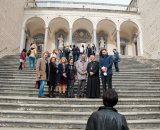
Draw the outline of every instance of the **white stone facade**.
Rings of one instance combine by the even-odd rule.
[[[158,0],[139,0],[138,3],[138,5],[142,20],[141,23],[143,24],[141,24],[143,36],[143,40],[144,46],[143,44],[144,52],[144,56],[148,58],[160,59],[160,12],[160,1]]]
[[[24,8],[25,3],[23,2],[26,0],[6,0],[1,2],[0,15],[1,19],[0,22],[1,27],[0,30],[0,57],[6,55],[15,54],[19,52],[24,48],[29,48],[29,44],[34,41],[35,36],[41,34],[44,38],[42,49],[50,52],[57,47],[57,40],[56,40],[60,33],[58,32],[63,32],[64,36],[64,41],[65,45],[80,44],[75,42],[74,36],[76,31],[86,31],[90,35],[91,39],[85,44],[95,44],[98,49],[99,47],[99,38],[102,31],[106,37],[106,47],[111,55],[113,48],[117,48],[121,53],[122,55],[137,56],[144,56],[147,58],[160,58],[160,23],[159,10],[160,2],[157,0],[149,1],[151,0],[138,0],[139,13],[117,11],[89,10],[64,9],[40,8]]]
[[[56,48],[55,34],[58,30],[63,29],[66,33],[67,34],[66,43],[71,45],[75,44],[77,44],[73,42],[73,34],[76,30],[80,29],[84,29],[88,31],[92,38],[91,42],[87,44],[95,44],[98,49],[99,47],[98,43],[97,34],[101,31],[102,31],[107,34],[108,37],[106,42],[107,44],[107,48],[110,54],[112,54],[112,50],[117,47],[118,51],[125,51],[121,54],[132,56],[139,55],[143,55],[143,43],[142,39],[141,22],[141,18],[139,14],[126,12],[128,13],[117,12],[97,11],[87,11],[67,10],[63,10],[31,9],[26,9],[24,13],[24,17],[23,28],[27,30],[30,30],[30,38],[28,38],[28,42],[27,47],[33,41],[32,37],[37,33],[41,33],[45,34],[44,45],[44,50],[46,50],[50,52],[54,49]],[[120,37],[127,39],[129,43],[125,46],[125,50],[122,49]],[[24,40],[25,42],[24,37],[22,37],[21,44],[21,49],[25,47]],[[134,36],[136,36],[137,43],[137,47],[136,46],[135,48],[134,40]],[[37,24],[32,24],[32,26],[29,24],[36,22],[37,20]],[[37,28],[34,31],[33,27]],[[136,52],[136,48],[137,48],[137,55]],[[39,23],[39,26],[36,25]]]
[[[20,45],[19,45],[21,34],[21,29],[23,20],[24,12],[24,0],[1,0],[0,3],[0,57],[2,57],[6,55],[16,54],[20,52],[19,51]]]

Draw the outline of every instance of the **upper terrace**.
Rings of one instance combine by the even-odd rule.
[[[71,9],[82,10],[88,10],[92,11],[90,10],[103,11],[108,11],[123,12],[127,12],[138,13],[137,0],[132,0],[129,5],[117,4],[101,3],[85,2],[75,2],[63,1],[43,0],[27,0],[25,6],[25,8],[34,8],[45,9],[43,8],[52,9],[60,9],[67,10]]]

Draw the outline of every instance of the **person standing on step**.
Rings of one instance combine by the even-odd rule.
[[[36,52],[35,44],[33,43],[31,43],[30,48],[31,46],[30,50],[29,59],[29,68],[30,70],[32,65],[32,69],[35,70],[35,63],[37,51]]]
[[[103,88],[103,94],[106,90],[106,83],[108,86],[108,88],[112,88],[112,70],[113,60],[112,56],[109,56],[107,51],[106,49],[102,49],[100,52],[100,58],[99,63],[101,71],[101,77]]]
[[[68,67],[67,78],[67,97],[70,98],[74,98],[74,84],[76,77],[76,67],[74,66],[74,62],[72,57],[71,59],[69,59]]]
[[[72,54],[74,62],[76,62],[77,50],[75,45],[73,45],[72,52]]]
[[[119,114],[115,108],[113,108],[118,102],[118,96],[115,90],[111,89],[108,89],[104,94],[103,98],[103,102],[104,106],[99,107],[98,111],[93,113],[92,114],[89,118],[87,122],[86,130],[129,130],[126,119],[123,115]]]
[[[48,84],[49,88],[48,89],[49,93],[49,97],[55,97],[54,91],[56,86],[57,80],[57,71],[58,67],[57,69],[56,58],[55,57],[51,57],[49,65],[49,80]]]
[[[65,57],[62,57],[61,60],[60,64],[58,64],[58,81],[57,81],[59,89],[59,96],[61,97],[65,97],[66,95],[65,96],[66,92],[67,84],[67,77],[68,67],[67,63],[66,65],[67,61]]]
[[[80,97],[84,97],[85,93],[86,80],[87,76],[87,69],[88,61],[87,63],[85,54],[82,54],[81,57],[81,59],[77,61],[76,65],[77,73],[78,87],[77,97],[80,98]]]
[[[38,59],[36,67],[36,80],[39,81],[40,81],[40,85],[38,97],[44,97],[44,91],[45,81],[47,81],[48,80],[49,68],[48,60],[49,54],[48,52],[44,52],[43,55],[43,57],[39,59]]]
[[[119,67],[118,62],[120,62],[120,59],[118,51],[115,49],[113,49],[114,57],[113,55],[114,59],[113,57],[114,61],[115,71],[118,72],[119,72]]]
[[[92,53],[92,47],[91,49],[90,45],[89,43],[86,49],[87,57],[87,61],[89,61],[90,56]]]
[[[87,69],[88,77],[87,84],[87,88],[86,97],[89,98],[99,98],[100,96],[100,86],[99,71],[99,63],[97,60],[96,62],[95,55],[91,54],[90,58],[91,62],[88,63]]]
[[[96,48],[94,44],[93,43],[92,50],[92,54],[95,55],[96,55]]]
[[[22,65],[25,63],[26,59],[26,49],[23,49],[20,55],[20,57],[19,62],[20,60],[19,70],[22,70]]]

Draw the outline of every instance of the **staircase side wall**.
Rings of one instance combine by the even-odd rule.
[[[160,12],[160,1],[158,0],[138,0],[138,5],[139,9],[142,19],[142,26],[143,38],[144,56],[147,58],[160,59]]]
[[[15,54],[19,52],[19,44],[21,35],[22,25],[23,18],[24,14],[24,10],[25,0],[0,0],[0,57],[2,57],[6,55],[10,55]]]

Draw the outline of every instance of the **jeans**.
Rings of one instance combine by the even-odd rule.
[[[44,90],[45,80],[40,80],[40,85],[39,92],[38,96],[40,97],[44,96]]]
[[[35,58],[33,57],[29,57],[29,67],[30,69],[32,65],[33,69],[35,69]]]

